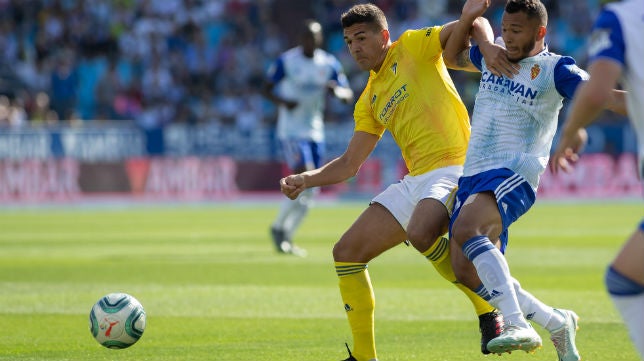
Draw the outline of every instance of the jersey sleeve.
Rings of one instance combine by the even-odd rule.
[[[469,56],[472,63],[479,71],[482,71],[482,61],[483,57],[479,47],[480,46],[476,45],[470,48]]]
[[[554,70],[554,78],[555,86],[559,94],[568,99],[572,99],[575,91],[580,83],[589,79],[589,76],[587,72],[577,66],[574,59],[570,57],[564,56],[557,63]]]
[[[371,107],[370,90],[369,92],[370,86],[368,83],[363,92],[356,103],[354,113],[355,126],[354,131],[361,131],[377,135],[381,137],[384,134],[385,126],[375,120],[373,114]]]
[[[269,67],[267,71],[267,78],[269,82],[276,83],[280,82],[285,76],[284,61],[282,57],[277,58]]]
[[[625,48],[623,35],[620,23],[614,12],[604,9],[597,18],[592,31],[589,47],[589,60],[591,63],[598,58],[609,58],[618,62],[623,66],[625,63]]]
[[[403,33],[399,39],[400,43],[405,47],[405,49],[415,57],[423,59],[435,59],[441,56],[443,50],[440,41],[440,33],[444,26],[434,26],[421,29],[413,30],[408,30]]]

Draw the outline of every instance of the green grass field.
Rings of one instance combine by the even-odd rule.
[[[268,237],[268,227],[277,209],[275,204],[241,205],[201,205],[11,209],[0,210],[0,360],[142,360],[335,361],[347,358],[344,343],[352,341],[338,291],[331,253],[335,241],[363,209],[364,203],[323,204],[311,211],[296,239],[310,253],[306,259],[276,254]],[[638,360],[626,331],[603,288],[603,270],[644,213],[640,203],[538,204],[511,229],[508,258],[513,274],[527,290],[553,306],[573,309],[581,316],[578,346],[585,361]],[[441,279],[428,263],[411,248],[399,246],[372,262],[369,268],[377,297],[376,327],[379,356],[381,361],[498,359],[480,354],[477,319],[467,300],[452,286]],[[95,301],[108,292],[127,292],[139,299],[147,311],[147,328],[140,341],[127,350],[108,350],[93,340],[88,329],[88,312]],[[546,334],[538,327],[545,346],[532,356],[521,352],[503,356],[503,360],[557,360],[556,353]]]

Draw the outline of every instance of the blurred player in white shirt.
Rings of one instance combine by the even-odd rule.
[[[560,169],[568,171],[571,167],[571,162],[578,158],[572,142],[573,135],[580,129],[594,121],[610,98],[611,90],[620,82],[627,91],[626,100],[629,117],[636,131],[639,148],[638,167],[640,178],[644,177],[644,67],[641,62],[644,57],[644,0],[630,0],[609,4],[603,9],[595,23],[589,46],[591,80],[578,89],[562,131],[562,136],[550,164],[553,171]],[[606,271],[605,283],[612,300],[626,322],[631,338],[644,361],[644,218]]]
[[[326,96],[330,93],[347,103],[353,101],[353,93],[339,61],[336,57],[320,48],[323,40],[322,27],[318,22],[306,19],[300,32],[300,45],[284,52],[269,68],[263,94],[278,107],[277,136],[281,144],[286,163],[292,172],[298,173],[316,168],[322,165],[325,151],[324,126],[324,112]],[[305,256],[305,251],[293,244],[293,235],[308,212],[314,195],[318,192],[318,188],[305,191],[296,200],[284,199],[277,215],[271,226],[271,235],[278,252]]]

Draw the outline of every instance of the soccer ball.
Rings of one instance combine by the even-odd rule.
[[[104,296],[93,305],[89,315],[89,326],[92,336],[102,345],[108,348],[115,349],[121,349],[129,347],[138,341],[143,334],[146,324],[146,315],[143,307],[139,301],[130,295],[125,293],[111,293]]]

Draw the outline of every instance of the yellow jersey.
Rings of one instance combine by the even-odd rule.
[[[381,67],[378,72],[371,71],[368,82],[356,104],[354,112],[355,131],[362,131],[380,136],[388,129],[399,147],[410,175],[418,175],[442,167],[463,164],[470,135],[470,125],[468,112],[456,89],[444,63],[439,36],[442,25],[418,30],[409,30],[403,33],[399,39],[392,43]]]

